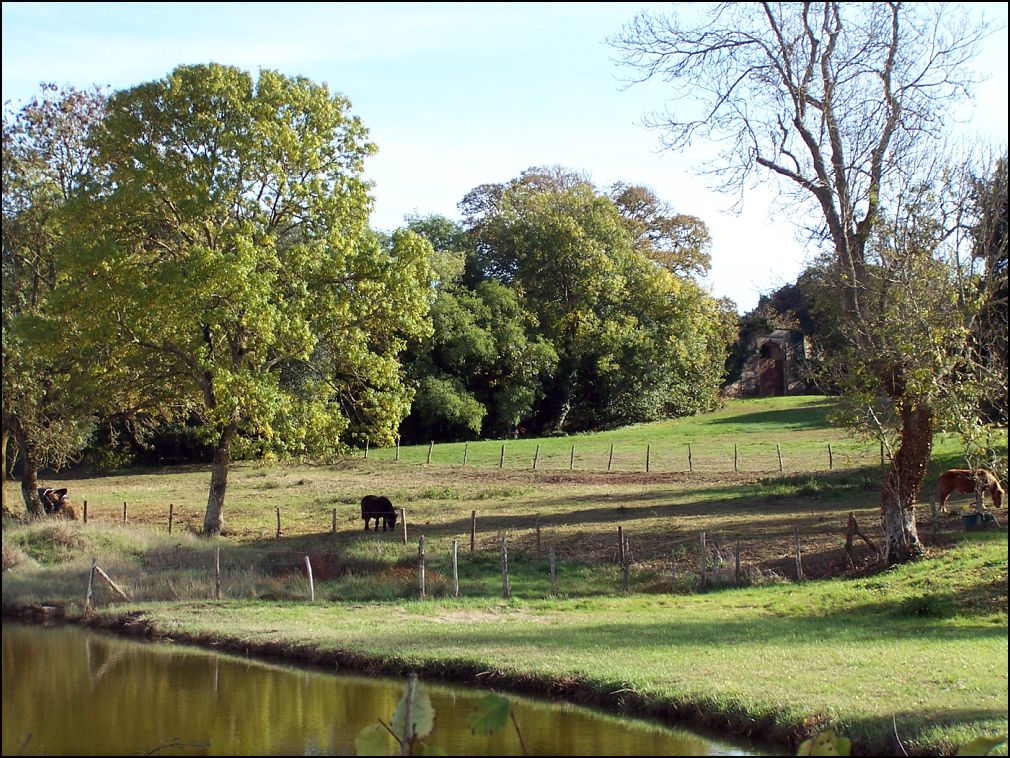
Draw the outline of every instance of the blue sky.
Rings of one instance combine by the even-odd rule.
[[[387,230],[399,226],[405,214],[437,212],[458,219],[457,202],[478,183],[506,181],[532,165],[557,164],[588,173],[600,187],[619,180],[650,185],[679,211],[699,216],[708,224],[713,236],[713,268],[706,282],[714,295],[731,297],[742,311],[755,306],[759,295],[795,279],[809,255],[788,221],[775,216],[771,193],[758,190],[746,194],[741,214],[730,213],[731,198],[718,195],[695,172],[706,149],[678,155],[659,152],[659,135],[640,125],[645,113],[662,108],[666,96],[661,81],[626,87],[622,81],[630,73],[615,62],[616,54],[605,42],[641,8],[669,5],[633,3],[366,3],[142,3],[2,3],[2,100],[18,103],[36,94],[39,82],[120,88],[163,77],[178,64],[214,61],[254,71],[265,67],[326,83],[349,98],[380,150],[365,172],[375,182],[373,226]],[[967,133],[1005,145],[1007,140],[1007,3],[991,3],[981,10],[1002,28],[988,41],[976,67],[991,77],[962,116]]]

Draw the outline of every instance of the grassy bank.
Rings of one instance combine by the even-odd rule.
[[[332,465],[239,464],[230,477],[225,538],[198,538],[209,473],[203,466],[62,478],[77,503],[88,498],[90,524],[4,522],[4,612],[54,602],[79,615],[92,556],[132,593],[133,602],[121,603],[105,586],[98,589],[98,623],[250,651],[401,672],[416,668],[431,676],[524,689],[681,718],[790,743],[825,726],[851,736],[863,752],[895,751],[893,717],[905,747],[918,752],[949,752],[975,735],[1007,730],[1007,510],[999,511],[1001,530],[965,535],[957,510],[933,524],[925,511],[918,526],[930,556],[920,563],[873,574],[871,549],[859,545],[851,568],[842,549],[849,512],[877,539],[879,453],[825,426],[830,401],[818,397],[735,402],[718,414],[618,430],[593,437],[541,440],[541,457],[549,445],[576,446],[576,465],[517,464],[499,469],[501,442],[470,443],[467,467],[425,459],[428,447],[378,452]],[[627,470],[605,472],[610,444],[631,449],[636,439],[655,450],[720,448],[725,471]],[[358,503],[363,494],[382,492],[407,511],[409,544],[397,533],[363,532]],[[961,464],[953,441],[938,438],[924,498],[942,469]],[[621,572],[615,561],[618,525],[632,544],[630,595],[620,594]],[[733,471],[732,448],[770,451],[770,465]],[[508,533],[512,600],[501,601],[500,534]],[[710,579],[722,589],[699,593],[700,530],[706,530]],[[417,536],[426,535],[427,601],[417,601]],[[454,538],[460,543],[460,599],[452,598],[449,547]],[[223,601],[213,601],[213,552],[221,548]],[[795,584],[794,536],[799,532],[806,578],[823,579]],[[581,449],[601,451],[603,470],[578,470]],[[552,594],[546,556],[549,547],[558,555],[557,592]],[[306,554],[314,566],[316,603],[307,603]],[[469,552],[470,517],[478,513],[474,553]],[[533,457],[537,440],[513,444]],[[174,504],[173,534],[167,534],[168,503]],[[846,444],[865,451],[846,462]],[[784,473],[778,473],[776,443],[783,452]],[[741,550],[741,577],[734,571],[736,550]],[[129,503],[129,524],[122,525],[123,501]],[[837,456],[828,471],[827,442]]]
[[[892,716],[907,750],[948,753],[978,734],[1007,731],[1007,532],[967,536],[934,558],[868,578],[746,588],[689,595],[648,595],[498,600],[474,598],[400,602],[201,601],[105,605],[98,621],[166,637],[319,662],[337,662],[399,674],[415,668],[427,675],[564,695],[580,700],[674,716],[791,743],[807,732],[829,727],[851,736],[863,752],[895,752]]]

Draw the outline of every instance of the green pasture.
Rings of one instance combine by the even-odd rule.
[[[231,471],[222,538],[199,538],[210,470],[199,466],[55,477],[79,506],[87,498],[90,524],[4,520],[4,612],[47,603],[63,604],[71,618],[80,614],[92,557],[132,594],[128,604],[100,585],[94,598],[101,623],[140,618],[160,635],[325,661],[352,654],[395,673],[417,668],[427,675],[469,681],[484,671],[498,685],[592,697],[602,703],[662,713],[699,714],[736,732],[768,735],[783,743],[828,726],[854,738],[862,751],[895,751],[894,722],[909,752],[949,752],[973,736],[1007,731],[1007,511],[998,530],[965,534],[959,513],[968,495],[935,524],[923,508],[918,526],[929,555],[923,562],[875,572],[870,549],[857,545],[855,571],[841,548],[850,511],[872,538],[879,539],[879,449],[826,425],[831,402],[823,397],[733,401],[720,413],[583,436],[506,442],[505,467],[498,469],[501,441],[469,443],[467,468],[451,461],[464,445],[436,445],[429,466],[426,446],[378,450],[333,463],[241,463]],[[384,493],[407,512],[408,534],[362,531],[359,498],[368,493]],[[927,502],[939,470],[963,463],[955,440],[938,437],[922,498]],[[618,525],[631,543],[630,592],[624,596],[616,556]],[[695,471],[663,469],[663,458],[691,442]],[[501,599],[500,548],[507,536],[512,599]],[[418,600],[418,536],[426,540],[426,599]],[[700,588],[700,530],[707,538],[710,588]],[[808,580],[795,583],[794,540],[798,532]],[[460,598],[454,598],[449,547],[458,541]],[[214,598],[214,552],[221,551],[221,602]],[[546,553],[555,549],[558,587],[551,587]],[[308,602],[307,555],[313,563],[315,602]],[[645,444],[653,450],[649,475],[644,472]],[[605,472],[610,443],[615,447],[613,472]],[[470,523],[477,512],[474,551],[470,552]],[[537,443],[542,446],[537,471],[530,466]],[[741,551],[742,577],[735,574],[735,550]],[[706,470],[707,455],[727,465]],[[173,503],[173,532],[168,534],[168,503]],[[576,445],[574,471],[567,468],[572,443]],[[783,452],[783,473],[778,470],[776,443]],[[733,445],[743,463],[733,472]],[[828,471],[827,443],[836,458]]]

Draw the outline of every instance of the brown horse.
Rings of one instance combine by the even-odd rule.
[[[988,493],[994,507],[1001,507],[1003,497],[1005,493],[996,476],[987,470],[983,469],[951,469],[941,474],[938,480],[938,490],[939,510],[943,512],[948,498],[952,492],[956,492],[972,494],[976,492],[976,487],[980,486],[981,490]]]
[[[47,515],[60,516],[68,519],[75,520],[79,519],[76,509],[70,501],[67,495],[68,490],[66,488],[56,489],[38,487],[37,492],[44,511]]]

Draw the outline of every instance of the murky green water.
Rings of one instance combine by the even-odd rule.
[[[4,623],[2,630],[2,754],[98,755],[119,754],[197,755],[258,754],[289,755],[354,754],[354,738],[363,727],[389,718],[404,689],[404,681],[331,673],[263,663],[182,646],[127,640],[73,626],[43,627]],[[548,703],[510,696],[531,755],[713,755],[746,754],[744,749],[645,721],[611,716],[569,705]],[[437,713],[436,727],[429,741],[451,754],[520,755],[518,740],[511,730],[488,737],[472,736],[466,722],[482,691],[424,683]]]

